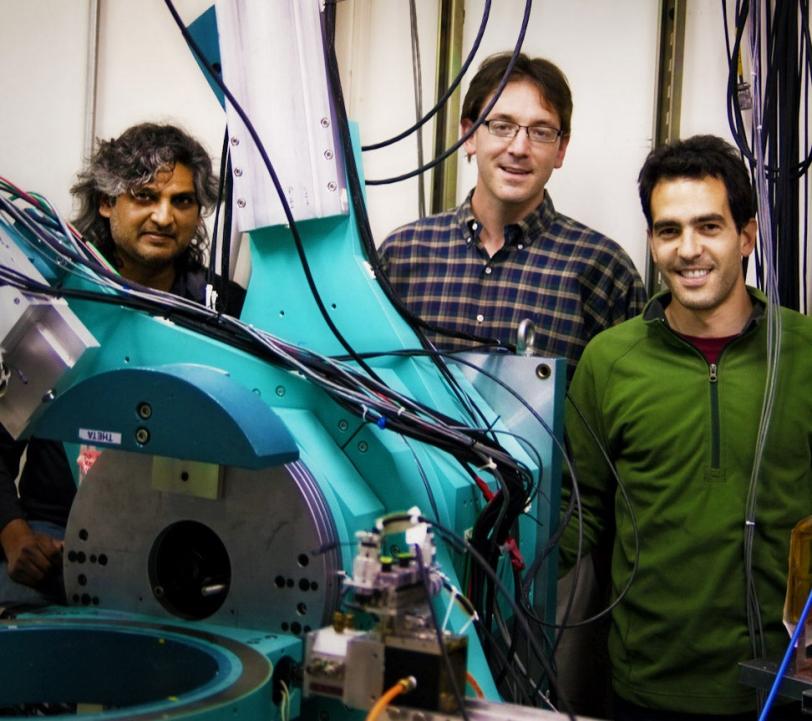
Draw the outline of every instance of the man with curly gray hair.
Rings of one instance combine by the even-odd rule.
[[[117,138],[100,142],[87,167],[79,173],[71,192],[80,200],[80,211],[73,223],[86,239],[93,243],[124,278],[152,289],[167,291],[196,302],[206,301],[208,234],[203,220],[216,206],[218,182],[209,156],[200,143],[175,126],[144,123],[129,128]],[[61,576],[62,537],[76,490],[70,462],[61,443],[44,439],[15,440],[0,425],[0,604],[34,604],[64,600]],[[211,275],[211,284],[219,298],[218,307],[233,315],[239,314],[245,290],[233,283]],[[27,455],[19,480],[19,492],[15,484],[24,450]]]
[[[209,155],[199,142],[176,126],[144,123],[129,128],[117,138],[100,141],[87,167],[78,174],[78,182],[70,189],[81,205],[74,223],[84,237],[98,247],[108,260],[127,278],[150,287],[187,296],[187,281],[200,281],[209,240],[204,218],[212,212],[217,200],[217,180]]]

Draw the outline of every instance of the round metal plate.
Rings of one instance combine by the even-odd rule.
[[[217,544],[196,544],[192,538],[185,552],[194,568],[178,568],[178,575],[200,584],[200,593],[222,593],[226,598],[204,620],[214,623],[300,635],[329,621],[338,599],[338,546],[332,518],[319,488],[302,462],[257,471],[226,466],[214,498],[188,494],[180,484],[167,491],[166,479],[153,474],[153,456],[105,450],[79,487],[65,535],[65,584],[69,603],[159,616],[203,619],[166,605],[154,576],[155,551],[171,526],[177,532],[179,522],[195,522],[179,528],[194,528],[218,539],[227,554],[228,578],[224,585],[221,578],[196,577],[197,567],[207,567],[206,549]],[[178,476],[189,476],[181,462],[176,462]],[[150,558],[154,565],[151,579]]]
[[[131,621],[110,621],[47,618],[18,620],[0,624],[0,658],[14,658],[14,663],[4,665],[4,682],[0,691],[0,711],[3,715],[82,714],[84,718],[166,719],[181,715],[189,719],[200,713],[211,719],[213,710],[220,708],[228,718],[267,702],[265,688],[271,679],[271,664],[264,656],[248,646],[228,638],[199,631]]]

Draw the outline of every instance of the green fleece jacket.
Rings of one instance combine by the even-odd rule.
[[[741,713],[755,708],[755,692],[739,683],[738,662],[753,658],[746,623],[744,553],[745,507],[765,386],[767,347],[766,299],[758,290],[747,288],[754,302],[754,315],[745,330],[725,348],[717,364],[710,366],[700,353],[669,329],[662,311],[671,298],[665,293],[650,300],[642,315],[601,333],[588,345],[572,380],[566,422],[583,508],[583,552],[610,539],[615,526],[611,574],[614,597],[628,584],[637,553],[631,514],[604,459],[572,404],[580,409],[613,460],[630,499],[638,526],[639,556],[637,572],[626,595],[613,612],[609,644],[614,689],[622,698],[645,707],[700,714]],[[780,656],[789,641],[782,622],[790,531],[798,520],[812,513],[812,318],[782,308],[781,349],[775,403],[759,480],[753,563],[769,656]],[[562,568],[572,567],[577,553],[577,518],[573,518],[561,541]]]

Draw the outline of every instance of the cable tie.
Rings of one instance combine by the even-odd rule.
[[[478,467],[478,470],[493,470],[497,469],[497,466],[491,457],[488,457],[487,462],[483,465]]]
[[[748,526],[755,527],[755,521],[747,519],[745,522],[745,526]]]
[[[406,410],[405,406],[400,406],[398,409],[397,413],[397,417],[400,418],[401,416]]]
[[[367,418],[368,410],[367,406],[362,404],[363,413],[362,414],[362,420],[367,422]]]
[[[505,542],[500,549],[503,554],[509,556],[511,564],[516,570],[520,571],[525,568],[525,563],[523,557],[515,539],[509,535]]]

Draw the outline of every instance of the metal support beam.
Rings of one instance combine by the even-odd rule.
[[[437,83],[435,91],[435,98],[439,99],[461,67],[464,12],[464,0],[440,0],[438,11],[439,17],[437,51]],[[432,177],[430,213],[437,213],[456,205],[457,156],[456,153],[434,168]],[[458,139],[459,127],[460,95],[459,87],[435,117],[434,136],[434,158],[440,154]]]
[[[684,57],[684,44],[686,20],[686,0],[662,0],[661,9],[658,72],[657,101],[655,123],[655,148],[680,137],[681,98]],[[648,294],[651,295],[659,289],[660,283],[659,275],[647,248],[647,264],[645,278]]]

